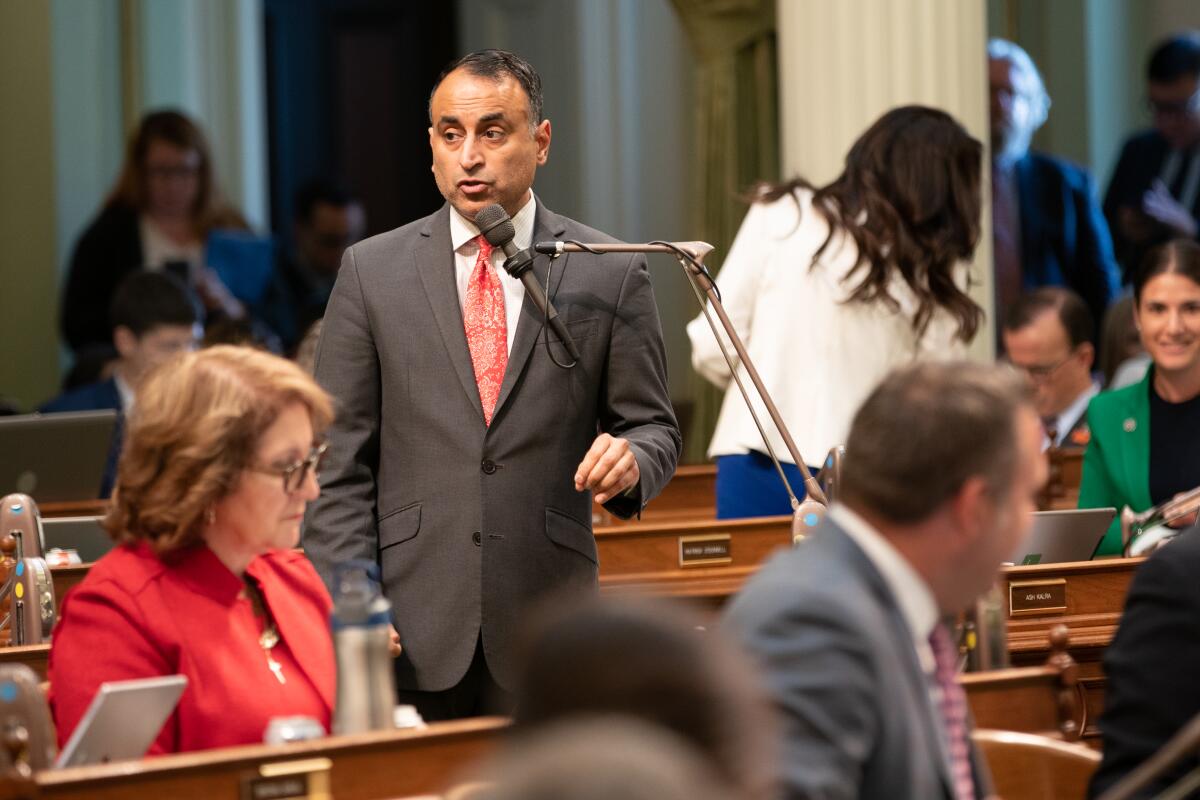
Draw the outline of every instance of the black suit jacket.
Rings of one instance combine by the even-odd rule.
[[[1124,144],[1104,198],[1103,210],[1111,229],[1117,257],[1124,272],[1124,281],[1129,282],[1141,259],[1150,248],[1173,237],[1172,231],[1159,225],[1157,233],[1148,242],[1136,243],[1124,237],[1117,222],[1119,211],[1122,207],[1141,209],[1143,195],[1159,175],[1170,149],[1165,139],[1154,129],[1133,136]],[[1191,208],[1193,218],[1200,224],[1200,194]]]
[[[1107,224],[1098,203],[1089,172],[1060,159],[1030,152],[1015,165],[1020,214],[1023,282],[1026,289],[1044,286],[1060,286],[1072,289],[1084,299],[1092,313],[1096,326],[1100,325],[1105,310],[1120,290],[1120,279]]]
[[[1099,723],[1103,736],[1103,760],[1091,783],[1090,796],[1101,794],[1152,755],[1200,710],[1200,583],[1200,531],[1194,528],[1156,552],[1136,571],[1116,636],[1104,654],[1104,667],[1107,683],[1104,711]],[[1188,771],[1200,765],[1200,759],[1194,756],[1185,759],[1138,797],[1154,796]]]
[[[90,344],[111,344],[112,332],[108,317],[109,304],[117,286],[127,274],[141,268],[144,260],[137,211],[122,205],[106,207],[80,237],[74,249],[60,309],[61,330],[71,348],[77,352]]]

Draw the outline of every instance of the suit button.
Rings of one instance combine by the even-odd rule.
[[[475,546],[481,546],[481,533],[478,531],[474,531],[472,534],[472,540]]]
[[[484,459],[481,465],[482,471],[486,474],[492,474],[496,472],[497,468],[496,464],[491,459]]]

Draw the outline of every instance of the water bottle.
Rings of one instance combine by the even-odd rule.
[[[393,728],[393,711],[396,701],[393,659],[389,651],[391,606],[380,590],[378,565],[372,561],[352,560],[336,567],[334,577],[334,604],[332,616],[332,628],[337,667],[337,695],[333,726],[335,735]]]

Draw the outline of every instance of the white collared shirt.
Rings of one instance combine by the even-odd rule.
[[[928,679],[936,674],[936,662],[928,639],[939,620],[939,613],[932,593],[923,579],[897,550],[862,517],[845,506],[835,503],[829,511],[829,516],[863,551],[868,559],[881,575],[894,598],[908,627],[921,667]]]
[[[116,371],[113,376],[118,393],[121,405],[121,411],[126,414],[130,412],[134,403],[135,392],[129,383]]]
[[[452,246],[454,250],[456,284],[461,310],[465,307],[468,284],[477,260],[478,246],[474,239],[481,234],[476,225],[452,207],[450,215],[450,233]],[[510,354],[526,290],[520,280],[511,276],[502,267],[506,257],[500,248],[494,248],[490,260],[500,279],[505,298],[507,345]],[[515,231],[513,242],[519,250],[531,247],[536,207],[536,199],[531,191],[530,198],[512,219]]]
[[[1055,441],[1051,442],[1048,437],[1043,436],[1043,450],[1052,445],[1061,446],[1073,427],[1086,412],[1090,400],[1100,392],[1099,384],[1093,381],[1091,385],[1073,400],[1056,418],[1055,426],[1056,436]]]

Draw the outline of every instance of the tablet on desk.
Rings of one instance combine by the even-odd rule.
[[[103,683],[92,702],[58,757],[55,766],[59,768],[105,763],[111,761],[141,758],[153,743],[176,706],[187,684],[187,678],[182,675],[168,676]]]
[[[1033,523],[1029,534],[1009,560],[1017,566],[1026,565],[1086,561],[1092,559],[1116,514],[1116,508],[1108,508],[1043,511],[1033,513]]]

